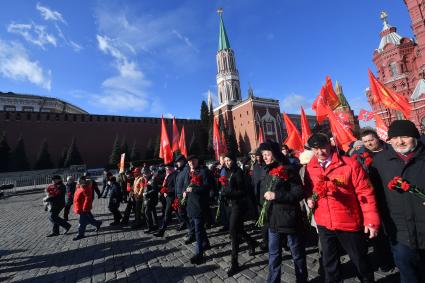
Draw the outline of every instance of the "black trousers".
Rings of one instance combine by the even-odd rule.
[[[171,220],[172,216],[172,202],[174,201],[174,197],[172,198],[167,196],[166,199],[166,204],[165,209],[164,216],[162,220],[161,230],[165,231],[168,225]]]
[[[130,217],[131,212],[132,210],[135,214],[135,202],[133,198],[131,196],[128,200],[124,213],[123,219],[122,221],[126,223],[128,222]]]
[[[357,271],[357,274],[361,282],[374,282],[373,271],[367,257],[367,248],[363,231],[351,232],[337,230],[333,231],[318,225],[319,238],[322,246],[322,255],[323,253],[322,261],[325,274],[325,282],[329,283],[340,282],[341,278],[340,271],[340,256],[338,250],[338,242],[347,253],[355,266]]]
[[[151,228],[158,225],[157,215],[156,208],[156,202],[148,201],[147,201],[145,205],[144,211],[147,225],[148,228]]]
[[[120,221],[122,217],[122,216],[119,210],[119,204],[117,205],[110,205],[109,208],[110,212],[112,212],[114,218],[114,222],[116,223]]]
[[[69,217],[69,215],[70,209],[73,204],[72,202],[68,202],[70,203],[66,203],[64,209],[64,220],[68,221]]]
[[[232,259],[233,261],[237,260],[239,249],[239,237],[246,241],[249,247],[252,248],[254,244],[253,240],[248,233],[244,230],[243,216],[244,214],[238,206],[230,207],[231,211],[229,219],[229,231],[231,236],[232,254]]]

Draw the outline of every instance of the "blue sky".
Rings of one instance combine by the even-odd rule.
[[[56,97],[72,103],[91,113],[136,116],[175,116],[179,118],[199,118],[200,104],[210,90],[216,96],[216,65],[215,58],[218,42],[219,19],[216,11],[219,6],[224,8],[223,16],[231,46],[234,50],[244,99],[249,85],[253,87],[255,95],[279,99],[282,112],[297,113],[302,104],[311,115],[311,104],[328,75],[342,84],[344,92],[356,114],[360,108],[370,109],[363,91],[368,85],[367,68],[375,69],[372,60],[373,51],[378,47],[382,25],[379,15],[382,10],[388,11],[390,24],[397,27],[400,36],[411,37],[410,20],[404,1],[366,0],[353,1],[269,0],[201,1],[197,0],[91,1],[87,0],[55,1],[10,0],[2,2],[0,17],[0,90]]]

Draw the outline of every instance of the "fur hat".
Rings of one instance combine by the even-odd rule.
[[[320,148],[330,144],[330,140],[328,136],[326,134],[322,133],[318,133],[314,134],[309,138],[307,142],[309,147],[312,148]]]
[[[420,138],[420,136],[419,132],[414,123],[409,120],[394,120],[389,127],[388,132],[388,140],[389,140],[395,137],[404,136],[416,138]]]

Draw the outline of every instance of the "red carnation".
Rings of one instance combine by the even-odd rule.
[[[408,192],[410,190],[410,186],[408,182],[404,181],[403,181],[400,186],[400,187],[403,191]]]
[[[167,187],[162,187],[160,191],[160,194],[165,195],[163,194],[168,194],[169,192]]]
[[[367,167],[370,167],[373,161],[374,160],[370,157],[366,157],[368,158],[365,158],[364,163]]]
[[[366,151],[362,154],[362,158],[366,159],[366,158],[370,157],[370,153]]]
[[[52,184],[47,187],[46,192],[47,192],[49,196],[54,196],[52,197],[59,195],[60,191],[59,190],[55,185]]]
[[[202,179],[200,175],[198,175],[192,174],[191,179],[191,185],[200,186],[202,186]]]
[[[279,178],[284,181],[286,181],[290,178],[289,177],[284,167],[285,166],[280,165],[276,167],[269,171],[269,175],[278,177]]]
[[[222,176],[218,179],[222,186],[228,186],[229,182],[227,177],[226,176]]]
[[[172,205],[171,205],[174,211],[177,211],[178,210],[180,206],[180,202],[178,198],[175,198],[172,203]]]

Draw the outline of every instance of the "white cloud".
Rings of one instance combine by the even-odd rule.
[[[22,36],[26,40],[31,43],[45,49],[45,45],[49,45],[57,46],[57,41],[55,36],[46,32],[46,26],[38,25],[33,23],[29,24],[11,23],[7,29],[8,32],[17,34]]]
[[[45,6],[43,6],[39,3],[37,3],[36,8],[40,13],[44,20],[49,21],[49,20],[54,21],[58,21],[66,24],[66,22],[62,16],[62,14],[57,11],[52,10],[49,8]]]
[[[172,30],[173,35],[174,34],[181,40],[189,47],[195,51],[195,52],[199,52],[199,50],[195,47],[194,47],[192,43],[189,39],[189,38],[182,35],[177,31],[176,30]]]
[[[128,45],[116,39],[112,39],[106,36],[97,35],[98,48],[104,53],[113,57],[113,65],[118,73],[117,75],[106,79],[102,82],[103,95],[96,97],[96,103],[99,103],[103,105],[111,111],[132,110],[136,110],[141,111],[147,109],[152,103],[145,89],[150,83],[139,68],[136,62],[132,61],[126,56],[122,50],[124,47],[131,50]]]
[[[28,81],[34,84],[49,90],[51,89],[51,70],[44,71],[37,61],[31,61],[24,47],[16,43],[10,43],[0,40],[0,74],[5,77],[15,80],[22,81]]]
[[[311,108],[313,101],[308,100],[306,97],[298,94],[291,94],[289,95],[284,97],[284,99],[280,101],[281,110],[284,112],[298,114],[296,113],[300,113],[300,109],[301,105],[303,107],[305,112],[310,115],[314,114],[314,112]]]

